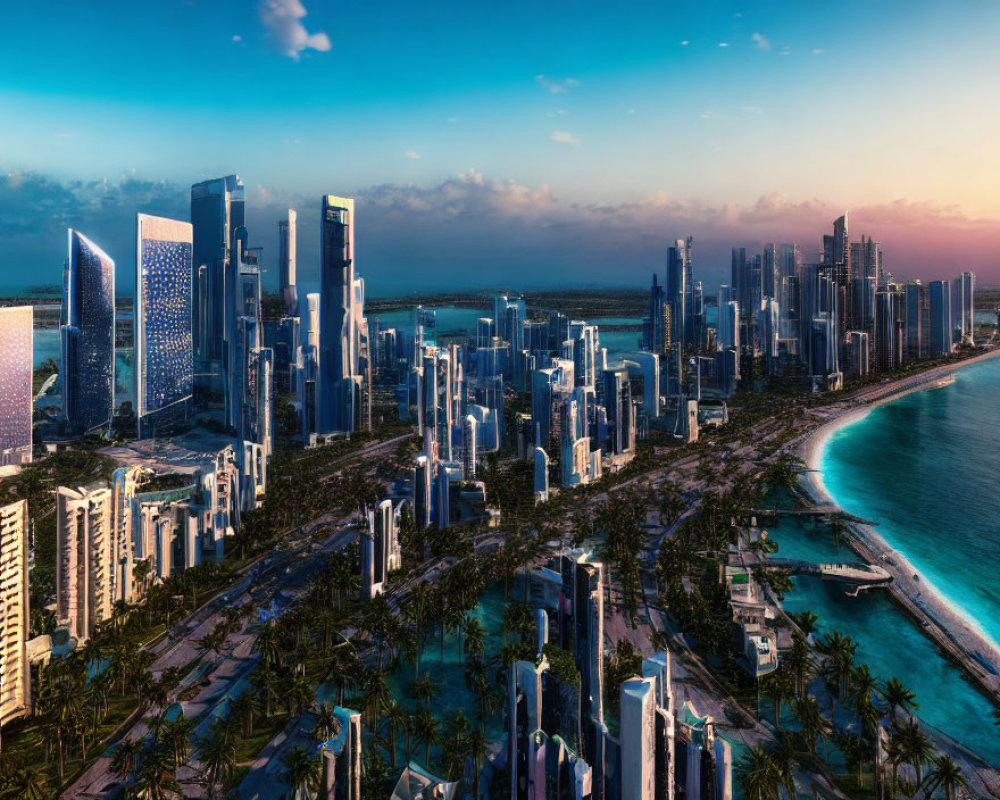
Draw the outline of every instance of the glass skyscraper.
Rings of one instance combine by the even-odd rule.
[[[236,231],[245,226],[245,200],[244,187],[237,174],[193,184],[191,192],[191,219],[193,227],[193,270],[192,303],[194,313],[192,323],[194,340],[199,360],[203,364],[223,358],[223,344],[227,320],[226,297],[226,284],[234,254]]]
[[[115,380],[115,262],[96,245],[80,233],[71,229],[67,232],[69,251],[65,279],[63,303],[64,323],[61,329],[62,364],[61,371],[63,410],[71,431],[83,432],[99,427],[110,427],[114,406]]]
[[[32,457],[33,308],[29,306],[0,308],[0,466],[28,463]]]
[[[136,413],[139,437],[143,436],[178,416],[186,416],[188,402],[193,392],[192,283],[192,224],[139,214],[137,218],[137,269],[134,314]]]

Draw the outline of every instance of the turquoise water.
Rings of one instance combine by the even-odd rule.
[[[1000,387],[1000,360],[992,360],[957,371],[952,386],[915,393],[875,409],[865,418],[831,436],[820,461],[827,490],[845,510],[879,523],[878,530],[891,546],[905,554],[919,571],[966,613],[975,617],[993,639],[1000,637],[1000,582],[995,571],[1000,560],[1000,539],[997,535],[998,504],[995,481],[1000,465],[1000,431],[996,401]],[[873,672],[885,678],[897,675],[918,694],[919,716],[1000,766],[1000,737],[991,722],[992,706],[882,592],[873,591],[854,598],[846,596],[844,585],[799,577],[784,605],[791,611],[811,610],[819,615],[821,631],[840,630],[859,640],[858,659],[869,664]],[[781,556],[822,562],[851,555],[844,547],[838,550],[825,527],[783,519],[775,533]]]
[[[820,632],[839,631],[850,634],[860,644],[856,656],[858,662],[867,663],[875,674],[885,679],[896,675],[917,694],[920,718],[971,748],[995,765],[1000,767],[1000,739],[991,723],[992,706],[919,629],[891,601],[883,590],[863,592],[856,598],[847,596],[847,587],[840,583],[797,576],[794,591],[785,596],[784,607],[791,612],[810,610],[818,615]],[[780,545],[779,556],[822,563],[854,556],[843,545],[838,549],[826,527],[785,517],[776,529],[770,529]]]
[[[823,453],[821,466],[827,491],[847,511],[879,522],[878,530],[890,545],[906,555],[914,565],[968,616],[975,619],[994,641],[1000,641],[1000,538],[997,534],[1000,505],[996,483],[1000,470],[1000,360],[994,359],[956,371],[953,385],[915,393],[873,410],[867,417],[833,435]]]

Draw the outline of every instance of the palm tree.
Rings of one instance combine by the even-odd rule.
[[[164,733],[164,740],[173,750],[175,769],[180,767],[188,755],[194,726],[192,721],[185,718],[182,713],[177,719],[166,723]]]
[[[809,645],[801,635],[795,634],[793,638],[793,647],[783,662],[794,678],[795,696],[801,699],[805,692],[813,666]]]
[[[226,781],[234,770],[236,761],[235,744],[232,738],[232,731],[225,719],[217,719],[212,725],[206,738],[200,742],[200,752],[199,759],[206,769],[208,782],[211,787]]]
[[[774,702],[775,725],[779,730],[781,727],[781,712],[783,704],[791,702],[795,697],[794,679],[787,670],[780,668],[761,682],[761,693]]]
[[[961,769],[952,759],[949,755],[945,754],[934,760],[934,769],[927,774],[927,785],[925,789],[925,796],[929,798],[933,797],[935,791],[939,788],[943,788],[945,793],[945,800],[954,800],[957,789],[962,788],[968,789],[968,783]]]
[[[788,800],[795,800],[796,794],[795,790],[794,777],[796,766],[796,751],[793,735],[785,730],[779,730],[776,735],[774,743],[770,751],[771,760],[776,773],[777,780],[785,789]]]
[[[907,713],[912,713],[920,706],[915,702],[916,694],[905,686],[898,677],[894,676],[887,681],[882,689],[882,695],[889,706],[890,720],[894,725],[896,721],[896,710],[900,709]]]
[[[392,692],[387,683],[385,674],[380,671],[373,671],[365,682],[364,691],[364,704],[370,715],[371,723],[371,730],[378,730],[378,717],[380,708],[384,708],[392,698]]]
[[[817,739],[826,737],[828,730],[828,724],[822,715],[819,704],[814,696],[810,695],[793,703],[794,712],[802,727],[802,733],[809,747],[810,752],[816,753]]]
[[[45,789],[45,778],[38,773],[33,765],[21,765],[16,768],[11,776],[6,789],[2,796],[14,800],[46,800],[48,794]]]
[[[925,763],[930,760],[933,751],[929,739],[915,720],[911,720],[898,731],[905,760],[915,768],[918,787],[922,782],[922,770]]]
[[[798,613],[790,613],[789,615],[806,637],[817,630],[818,616],[813,611],[806,610]]]
[[[140,750],[139,745],[128,736],[116,745],[112,758],[111,770],[122,782],[127,782],[135,777],[137,762]]]
[[[432,702],[433,698],[437,693],[436,687],[429,673],[425,673],[423,676],[412,684],[412,690],[415,698],[421,701],[426,701],[426,710],[429,714],[432,710]]]
[[[327,704],[322,704],[319,709],[313,731],[313,736],[319,741],[324,742],[337,735],[341,729],[341,723],[331,707]]]
[[[825,658],[822,669],[822,674],[834,685],[834,691],[830,691],[831,699],[831,722],[835,722],[835,699],[843,701],[846,696],[849,682],[854,666],[853,658],[858,646],[849,635],[844,635],[838,631],[834,631],[822,637],[817,648]]]
[[[476,656],[481,657],[485,651],[485,631],[479,621],[474,617],[468,617],[465,623],[465,652],[470,656]]]
[[[423,744],[425,748],[425,767],[430,768],[430,747],[438,740],[439,726],[437,719],[427,711],[419,711],[415,717],[414,722],[414,734],[418,742]]]
[[[397,748],[396,743],[397,731],[403,730],[403,726],[407,724],[408,714],[406,710],[400,703],[391,698],[386,705],[386,719],[388,727],[388,747],[390,759],[390,765],[395,769],[396,753]]]
[[[304,748],[295,744],[282,759],[282,764],[285,769],[281,779],[290,787],[292,800],[300,800],[314,796],[317,790],[320,772],[320,763]]]
[[[758,744],[754,747],[747,749],[736,764],[737,782],[742,789],[746,800],[774,800],[778,794],[778,775],[772,756],[763,746]]]

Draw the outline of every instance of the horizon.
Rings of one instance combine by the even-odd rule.
[[[981,99],[1000,58],[976,32],[1000,23],[1000,9],[968,2],[943,8],[889,2],[874,9],[858,1],[805,11],[794,5],[716,3],[695,8],[635,5],[608,16],[596,4],[575,14],[517,3],[501,16],[444,3],[418,9],[395,3],[337,10],[313,0],[244,1],[241,14],[219,0],[195,5],[177,0],[158,10],[159,40],[141,36],[149,18],[58,2],[56,16],[25,6],[10,10],[11,30],[45,31],[45,46],[15,36],[0,58],[11,80],[0,96],[7,113],[0,127],[0,239],[6,252],[0,285],[26,270],[58,278],[65,255],[65,227],[78,229],[105,249],[117,264],[120,284],[133,271],[135,212],[189,219],[189,185],[233,172],[245,179],[251,245],[264,247],[264,265],[276,274],[278,217],[289,206],[299,211],[300,273],[305,284],[318,273],[318,199],[331,191],[358,199],[357,266],[375,297],[421,289],[480,288],[469,276],[505,274],[527,288],[616,283],[644,286],[674,239],[694,235],[696,264],[709,292],[726,280],[729,248],[796,241],[807,262],[814,259],[833,219],[849,209],[852,237],[871,236],[884,245],[886,269],[900,279],[939,279],[972,269],[983,284],[1000,283],[1000,206],[987,179],[1000,161],[989,146],[1000,119]],[[86,37],[107,44],[114,57],[78,60],[74,49]]]

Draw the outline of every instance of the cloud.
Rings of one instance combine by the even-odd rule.
[[[771,43],[767,37],[760,33],[754,33],[751,38],[757,47],[762,50],[771,50]]]
[[[456,117],[449,117],[447,121],[448,124],[452,125],[456,123],[457,119]]]
[[[720,48],[726,48],[730,45],[726,42],[722,42],[718,44],[719,49]]]
[[[560,130],[554,130],[549,137],[553,143],[576,146],[581,144],[580,139],[576,136],[569,132]]]
[[[684,40],[680,42],[681,46],[688,46],[689,42],[688,40]]]
[[[823,54],[824,52],[825,51],[821,48],[814,48],[811,52],[815,55]]]
[[[702,112],[699,116],[702,119],[710,119],[714,117],[713,112],[707,110]]]
[[[404,151],[404,158],[412,160],[418,160],[422,158],[422,155],[414,150],[413,149]]]
[[[566,78],[562,80],[549,79],[544,74],[538,74],[535,79],[538,84],[552,94],[565,94],[572,88],[579,86],[579,81],[573,78]]]
[[[238,34],[234,34],[232,37],[232,42],[236,42],[237,43],[242,41],[242,37]]]
[[[558,109],[554,111],[546,113],[548,117],[558,117],[565,116],[568,112],[563,109]]]
[[[734,246],[760,247],[766,242],[798,242],[807,262],[815,258],[834,219],[844,212],[843,200],[794,199],[777,192],[765,193],[751,203],[713,203],[677,197],[663,191],[627,202],[578,202],[558,196],[547,186],[490,178],[473,168],[459,175],[428,185],[385,184],[364,188],[328,187],[356,197],[357,262],[371,296],[454,289],[621,285],[646,286],[652,272],[661,270],[663,248],[679,235],[695,237],[696,275],[710,293],[728,278],[729,250]],[[129,295],[134,281],[135,212],[143,212],[185,220],[190,215],[190,184],[211,175],[192,174],[183,184],[145,180],[133,174],[97,181],[64,181],[35,173],[11,170],[0,173],[0,241],[5,242],[0,284],[18,283],[30,274],[32,282],[60,284],[65,253],[65,228],[77,228],[100,245],[118,264],[118,292]],[[887,268],[901,278],[946,279],[970,268],[983,284],[1000,282],[1000,264],[994,244],[1000,239],[1000,220],[972,218],[956,207],[901,200],[849,208],[854,235],[869,234],[883,244]],[[277,221],[289,207],[299,210],[299,275],[305,291],[315,291],[319,284],[320,198],[248,182],[247,225],[252,246],[262,246],[264,263],[272,268],[277,256]],[[277,271],[268,269],[266,289],[273,290]]]
[[[308,50],[327,51],[331,50],[331,41],[325,32],[309,33],[301,20],[308,14],[300,0],[261,0],[258,9],[260,20],[268,30],[274,43],[283,54],[298,61],[301,52]]]

